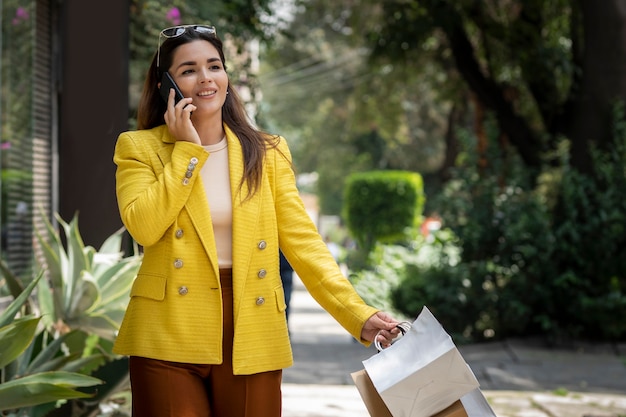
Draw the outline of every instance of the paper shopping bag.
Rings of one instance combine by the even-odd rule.
[[[350,374],[371,417],[393,417],[389,410],[375,388],[365,370],[361,370]]]
[[[431,417],[447,408],[467,394],[478,388],[479,384],[473,373],[460,354],[450,337],[428,309],[425,306],[420,314],[403,336],[389,347],[363,361],[364,369],[384,403],[393,417]]]
[[[461,401],[457,400],[450,406],[438,413],[437,413],[431,417],[469,417]]]
[[[495,413],[479,388],[477,388],[469,393],[464,395],[460,400],[466,413],[468,417],[497,417]]]
[[[361,370],[350,374],[371,417],[393,417],[389,410],[377,392],[365,370]],[[465,411],[464,407],[460,400],[455,401],[451,406],[431,417],[470,417]],[[475,417],[489,416],[480,414]]]

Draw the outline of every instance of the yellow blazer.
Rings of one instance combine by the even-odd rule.
[[[222,363],[222,304],[216,246],[213,235],[210,209],[199,172],[210,154],[201,146],[187,142],[174,141],[165,124],[153,129],[120,133],[115,149],[116,191],[121,218],[130,235],[144,248],[144,258],[130,294],[131,298],[113,349],[115,353],[188,363],[217,364]],[[247,193],[247,187],[238,188],[244,167],[240,141],[226,126],[233,209],[233,302],[235,331],[233,345],[233,368],[235,374],[250,374],[292,366],[293,360],[286,322],[284,293],[279,273],[279,245],[310,293],[349,333],[359,340],[364,322],[378,310],[365,304],[341,272],[308,214],[299,196],[290,162],[291,156],[286,142],[282,137],[277,149],[268,149],[260,188],[253,198],[243,201]],[[185,177],[191,166],[191,177]]]

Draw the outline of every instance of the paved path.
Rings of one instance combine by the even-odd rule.
[[[458,348],[476,375],[482,390],[498,417],[626,417],[626,345],[582,345],[559,349],[550,349],[537,342],[511,340],[506,342],[464,346]],[[362,369],[361,361],[376,353],[375,347],[366,348],[354,341],[341,326],[312,299],[298,278],[294,275],[294,291],[292,295],[290,325],[295,362],[294,366],[283,372],[283,417],[365,417],[369,416],[349,373]]]

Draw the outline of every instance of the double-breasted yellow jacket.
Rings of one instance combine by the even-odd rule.
[[[117,199],[122,222],[144,251],[142,264],[131,290],[130,300],[114,346],[114,353],[187,363],[218,364],[222,363],[222,304],[216,246],[213,235],[211,214],[199,170],[211,155],[200,145],[174,140],[165,124],[154,129],[125,132],[119,135],[115,149]],[[235,374],[249,374],[285,368],[293,364],[285,313],[286,306],[279,271],[279,246],[312,296],[352,335],[359,340],[363,324],[378,310],[365,304],[341,272],[305,209],[297,190],[288,145],[282,137],[276,149],[268,149],[264,166],[261,186],[252,198],[246,200],[247,188],[239,184],[244,170],[242,149],[238,139],[226,125],[233,212],[232,236],[234,340],[233,345],[233,369]]]

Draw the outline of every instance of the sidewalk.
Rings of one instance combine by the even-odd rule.
[[[460,346],[459,350],[476,375],[482,390],[498,417],[626,417],[626,345],[605,345],[579,346],[575,349],[550,349],[535,342],[513,340],[500,343]],[[353,340],[341,326],[312,299],[295,274],[292,294],[290,324],[295,364],[283,372],[283,417],[365,417],[369,416],[349,373],[362,369],[361,361],[376,353],[375,347],[366,348]]]

